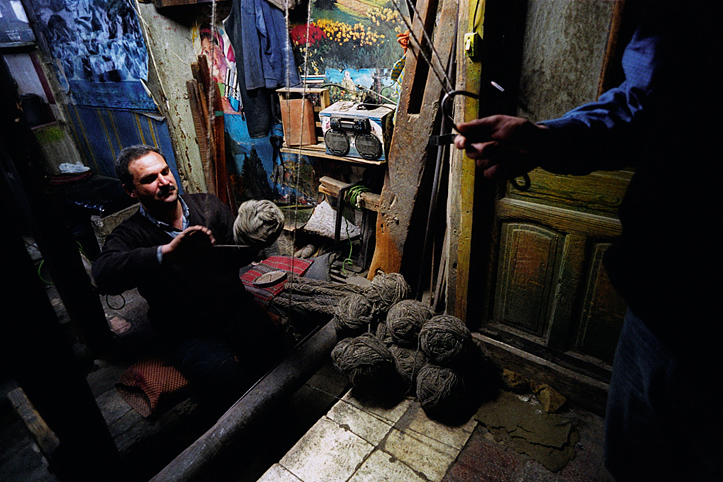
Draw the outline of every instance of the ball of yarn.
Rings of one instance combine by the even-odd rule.
[[[443,365],[452,365],[460,361],[472,340],[470,331],[463,322],[459,318],[449,315],[436,315],[424,324],[420,330],[419,337],[420,347],[432,362]]]
[[[469,402],[464,381],[457,371],[450,368],[428,363],[422,367],[417,375],[416,395],[421,407],[430,418],[441,420],[449,420],[466,413]]]
[[[244,246],[249,246],[256,249],[263,249],[273,244],[279,236],[284,226],[284,216],[281,210],[272,201],[266,200],[249,200],[240,205],[236,219],[233,226],[233,234],[236,244]]]
[[[396,372],[392,355],[389,349],[384,345],[373,335],[368,332],[359,336],[342,339],[336,345],[332,351],[331,356],[333,364],[340,373],[346,376],[355,387],[378,389],[391,381]]]
[[[409,297],[411,288],[402,275],[398,273],[382,273],[377,275],[372,279],[371,284],[364,292],[365,296],[373,303],[376,312],[380,314],[386,314],[393,305],[400,301]]]
[[[389,332],[395,343],[401,346],[417,347],[418,343],[418,336],[422,326],[433,316],[433,311],[420,301],[409,299],[400,301],[392,306],[389,310],[386,319],[386,324]]]
[[[374,321],[373,310],[372,304],[362,295],[358,293],[351,293],[342,297],[337,304],[333,320],[338,337],[358,336],[365,332],[370,332]]]
[[[394,362],[397,372],[401,377],[404,382],[406,387],[414,387],[419,372],[426,363],[426,356],[421,350],[409,348],[401,347],[397,345],[391,345],[389,348],[391,353],[394,358]]]
[[[386,323],[378,323],[376,330],[376,336],[384,345],[389,347],[395,343],[387,327]]]

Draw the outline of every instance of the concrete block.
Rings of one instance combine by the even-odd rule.
[[[294,475],[282,466],[278,464],[275,464],[267,470],[257,482],[304,482]]]

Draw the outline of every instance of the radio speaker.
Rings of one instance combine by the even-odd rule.
[[[364,133],[355,135],[355,146],[357,151],[363,158],[371,160],[377,160],[383,155],[383,147],[381,141],[375,136],[369,133]]]
[[[330,129],[324,135],[324,141],[326,145],[326,149],[332,154],[338,156],[345,156],[349,153],[350,147],[350,140],[346,133],[342,130]]]

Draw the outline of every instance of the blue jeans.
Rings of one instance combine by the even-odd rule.
[[[723,481],[723,399],[719,371],[707,366],[696,366],[674,356],[649,330],[640,318],[628,310],[616,352],[608,397],[605,425],[605,455],[607,467],[618,482],[663,481],[687,482],[700,481]],[[679,320],[682,330],[686,329],[683,320]]]

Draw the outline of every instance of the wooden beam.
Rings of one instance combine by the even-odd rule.
[[[405,68],[405,76],[396,117],[394,132],[390,146],[388,165],[381,194],[379,215],[377,219],[376,245],[368,276],[371,280],[379,272],[401,272],[409,282],[417,280],[422,247],[419,242],[424,230],[423,221],[429,199],[419,193],[427,194],[432,174],[425,171],[429,141],[432,135],[444,86],[439,76],[444,75],[452,54],[457,30],[458,0],[442,0],[438,10],[435,2],[423,0],[416,5],[419,15],[415,15],[411,37],[421,42],[426,51],[424,28],[434,40],[435,55],[425,55],[435,63],[434,70],[430,67],[414,42],[410,42]],[[430,31],[434,25],[438,26],[435,32]]]
[[[55,453],[60,443],[56,435],[50,428],[42,417],[37,411],[21,387],[19,387],[8,393],[8,397],[14,409],[27,428],[46,460],[52,465]]]
[[[575,404],[604,417],[609,384],[577,372],[499,341],[477,333],[473,333],[474,338],[483,343],[487,353],[499,367],[505,368],[522,375],[534,381],[546,383]]]
[[[448,241],[446,254],[448,258],[447,278],[446,283],[447,289],[446,304],[447,312],[466,321],[467,315],[467,302],[471,268],[472,236],[474,213],[474,197],[476,169],[475,162],[469,158],[461,151],[455,149],[450,156],[449,194],[448,205]],[[485,0],[473,0],[464,8],[460,9],[459,25],[467,25],[467,30],[459,29],[457,47],[457,83],[465,90],[476,93],[480,90],[481,64],[465,55],[463,37],[465,32],[476,32],[481,33],[484,22],[476,19],[484,19],[485,11]],[[479,102],[464,95],[455,100],[455,123],[476,118],[479,111]]]

